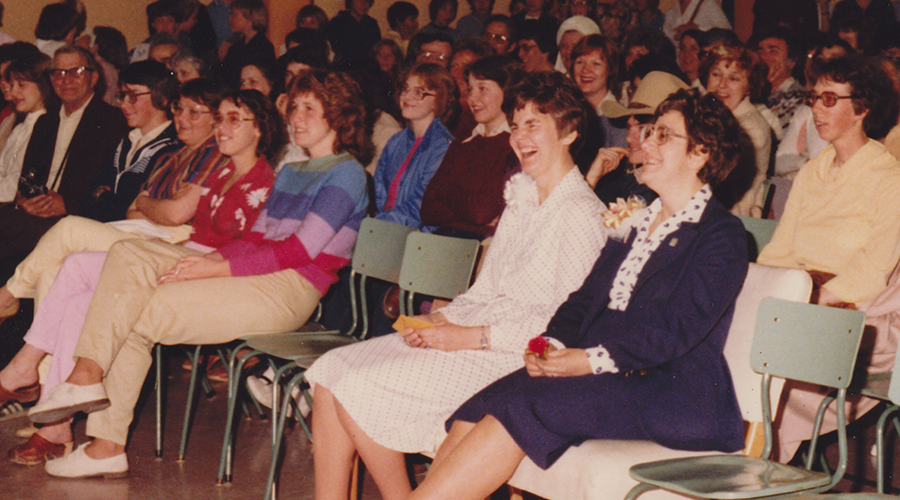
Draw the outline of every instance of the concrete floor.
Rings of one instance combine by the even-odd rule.
[[[148,383],[139,406],[128,452],[131,470],[129,478],[116,480],[63,480],[50,478],[40,466],[24,467],[0,459],[0,500],[39,499],[68,500],[123,499],[262,499],[269,465],[270,441],[270,422],[257,417],[241,419],[237,440],[233,482],[226,485],[216,485],[216,479],[225,419],[225,383],[212,382],[217,394],[212,398],[200,397],[184,462],[176,461],[189,372],[181,369],[182,357],[173,349],[169,349],[168,360],[169,367],[163,459],[156,459],[154,449],[154,398],[148,398],[153,385]],[[286,430],[285,453],[278,497],[284,499],[311,499],[313,495],[313,469],[309,443],[301,428],[296,425]],[[838,492],[874,491],[875,468],[869,450],[874,440],[874,425],[880,412],[876,411],[857,422],[850,429],[850,463],[846,479],[839,484]],[[13,434],[26,421],[0,422],[0,453],[24,441]],[[887,469],[895,479],[893,493],[900,493],[900,440],[891,432],[890,445],[894,459]],[[365,476],[362,500],[381,499],[370,477]],[[84,418],[76,422],[76,442],[84,442]],[[837,446],[833,443],[826,449],[831,463],[836,464]]]

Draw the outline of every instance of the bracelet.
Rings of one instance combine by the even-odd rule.
[[[481,350],[487,350],[488,348],[488,341],[486,335],[486,330],[484,325],[483,325],[479,328],[481,328]]]

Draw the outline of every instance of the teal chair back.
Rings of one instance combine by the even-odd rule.
[[[368,332],[368,303],[366,297],[366,278],[371,277],[393,283],[398,283],[403,262],[407,239],[410,234],[417,232],[414,228],[372,218],[367,218],[362,221],[351,264],[350,288],[353,323],[349,333],[355,332],[359,323],[359,317],[362,316],[363,326],[359,338],[365,338]],[[360,276],[358,294],[355,285],[357,276]]]
[[[754,262],[764,247],[768,244],[772,237],[778,224],[778,220],[771,220],[752,217],[738,216],[743,224],[748,235],[748,245],[749,261]]]
[[[752,368],[759,373],[845,390],[849,385],[852,377],[862,333],[865,316],[862,312],[792,302],[771,298],[762,300],[758,314],[750,358]]]
[[[416,293],[442,298],[451,299],[469,288],[480,245],[479,241],[415,232],[408,236],[399,280],[399,284],[406,297],[406,304],[403,308],[403,314],[411,314],[413,297]],[[401,300],[402,307],[405,302]]]
[[[900,405],[900,349],[898,349],[896,354],[893,371],[892,371],[888,395],[889,398],[894,405]]]

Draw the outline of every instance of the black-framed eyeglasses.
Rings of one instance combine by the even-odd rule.
[[[74,78],[84,78],[88,72],[93,72],[94,68],[84,66],[68,69],[49,69],[50,78],[56,80],[61,80],[71,76]]]
[[[115,98],[116,102],[120,105],[125,103],[126,101],[130,104],[136,104],[138,97],[151,94],[150,91],[138,93],[128,90],[121,90],[115,93]]]
[[[493,41],[498,40],[503,42],[507,42],[509,41],[509,37],[505,35],[493,33],[486,33],[485,36],[489,41]]]
[[[437,94],[433,92],[428,92],[425,88],[421,87],[409,87],[405,85],[400,89],[400,95],[409,94],[413,99],[421,101],[426,97],[430,96],[434,96]]]
[[[832,92],[827,91],[817,95],[815,92],[810,92],[805,95],[805,104],[810,107],[813,107],[816,101],[821,99],[824,107],[831,108],[837,104],[838,100],[845,99],[850,99],[854,97],[853,95],[840,96]]]
[[[649,138],[652,138],[659,145],[664,145],[670,138],[675,138],[687,140],[687,136],[676,133],[664,126],[654,124],[644,125],[641,131],[640,141],[643,142]]]
[[[231,112],[224,115],[217,112],[214,115],[214,119],[217,125],[224,124],[233,130],[238,129],[243,123],[248,121],[253,122],[255,118],[242,118],[238,112]]]
[[[187,113],[187,117],[191,120],[196,120],[200,118],[203,114],[212,114],[213,112],[209,110],[203,110],[198,107],[193,107],[189,108],[181,106],[179,102],[173,102],[170,106],[170,110],[173,116],[178,117],[183,113]]]

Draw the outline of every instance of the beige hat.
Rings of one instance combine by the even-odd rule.
[[[655,114],[656,107],[670,95],[680,89],[689,89],[688,85],[679,78],[669,73],[658,71],[654,71],[649,73],[643,78],[627,108],[614,100],[604,101],[600,104],[604,116],[615,119],[624,116],[629,116],[639,114]]]

